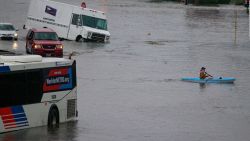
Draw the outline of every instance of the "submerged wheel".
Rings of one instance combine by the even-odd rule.
[[[82,40],[82,36],[78,35],[76,38],[76,42],[80,42]]]
[[[58,128],[59,126],[59,113],[56,107],[52,107],[50,110],[48,117],[48,127],[51,128]]]
[[[26,47],[26,53],[29,54],[30,54],[27,47],[27,43],[25,49]]]
[[[30,53],[30,54],[34,54],[33,48],[31,48]]]

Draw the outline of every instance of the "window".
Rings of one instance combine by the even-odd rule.
[[[0,30],[9,31],[14,31],[15,29],[13,25],[5,24],[0,24]]]
[[[0,97],[1,101],[0,103],[0,107],[3,107],[11,105],[17,105],[21,104],[22,100],[20,99],[25,99],[21,97],[24,96],[26,91],[26,87],[24,81],[25,83],[25,73],[12,73],[10,74],[1,74],[0,77],[0,87],[1,92]]]
[[[107,30],[107,21],[104,19],[97,18],[89,16],[83,15],[82,14],[83,24],[85,26],[86,26],[98,29]]]
[[[34,32],[32,30],[28,36],[28,39],[32,39],[34,34]]]
[[[31,70],[33,71],[26,72],[26,94],[25,103],[29,104],[33,103],[37,103],[41,102],[42,96],[42,71],[40,70]]]
[[[0,91],[1,89],[0,98],[1,102],[0,103],[0,107],[5,107],[17,105],[22,105],[36,103],[41,102],[42,94],[41,71],[39,70],[34,70],[36,71],[25,72],[23,71],[13,72],[5,74],[0,74]]]
[[[72,20],[71,24],[81,26],[82,25],[82,21],[80,16],[77,14],[72,14]]]
[[[58,37],[56,33],[54,32],[36,32],[34,38],[36,40],[56,40],[57,42],[58,38]]]

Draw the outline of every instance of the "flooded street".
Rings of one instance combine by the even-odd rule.
[[[186,6],[177,3],[161,2],[154,3],[146,0],[86,0],[87,6],[107,12],[108,20],[108,27],[111,34],[110,43],[79,43],[72,41],[63,41],[65,58],[69,53],[74,52],[73,58],[77,60],[78,108],[79,116],[77,122],[73,122],[61,124],[59,130],[51,131],[44,127],[40,127],[0,134],[0,141],[45,141],[150,141],[248,141],[250,137],[250,59],[249,32],[248,17],[244,7],[238,6],[206,7]],[[0,22],[13,22],[19,29],[20,39],[16,41],[0,41],[0,49],[4,49],[25,54],[25,38],[27,31],[22,29],[29,6],[29,0],[0,0]],[[183,77],[197,77],[202,66],[206,67],[208,72],[214,76],[234,77],[238,80],[233,84],[207,84],[203,85],[179,81]],[[82,0],[63,0],[63,2],[79,5]]]

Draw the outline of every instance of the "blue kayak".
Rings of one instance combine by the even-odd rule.
[[[222,78],[224,77],[212,78],[201,79],[197,77],[193,77],[193,78],[191,77],[187,77],[189,78],[183,78],[180,80],[189,82],[202,83],[235,83],[233,82],[237,79],[230,77],[226,77]]]

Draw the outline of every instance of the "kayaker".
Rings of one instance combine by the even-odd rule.
[[[206,72],[206,68],[204,67],[202,67],[200,71],[200,79],[204,79],[208,77],[212,77],[210,78],[214,77]]]

